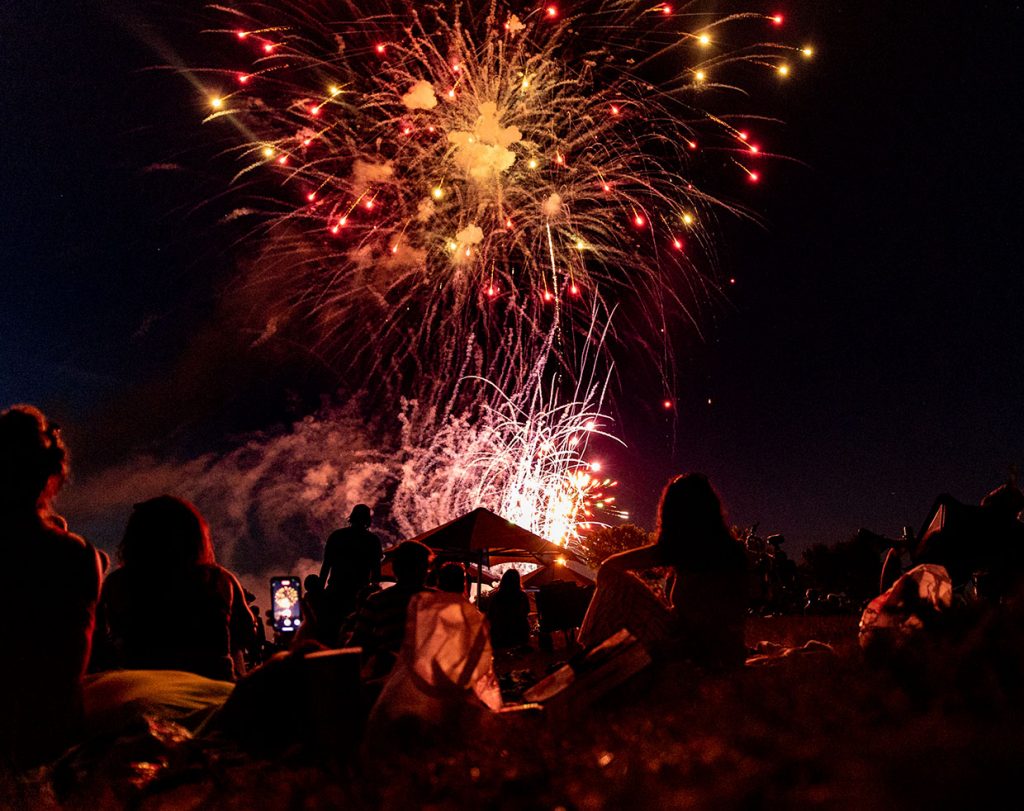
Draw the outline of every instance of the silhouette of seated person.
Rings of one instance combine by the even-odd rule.
[[[255,626],[241,586],[233,574],[217,564],[207,523],[192,504],[167,494],[135,505],[119,549],[120,567],[109,575],[102,590],[100,616],[110,650],[110,665],[121,668],[188,671],[211,679],[234,680],[242,667],[242,652],[255,642]]]
[[[984,596],[997,600],[1022,594],[1024,583],[1024,524],[1018,519],[1024,507],[1024,495],[1013,481],[987,494],[980,502],[985,521],[984,534],[988,543],[983,544],[983,552],[978,562],[984,573],[980,579]]]
[[[580,642],[586,646],[596,645],[625,627],[656,656],[689,658],[706,665],[721,666],[742,664],[745,656],[744,627],[747,603],[746,559],[744,549],[727,526],[719,497],[703,474],[695,473],[672,478],[661,493],[656,542],[609,557],[599,568],[596,591],[580,632]],[[657,568],[669,568],[671,581],[667,605],[635,574]]]
[[[405,630],[407,609],[410,600],[414,595],[424,591],[432,552],[428,547],[415,541],[404,541],[390,554],[396,580],[395,585],[369,594],[356,613],[353,632],[347,644],[362,647],[367,664],[363,671],[368,679],[380,678],[390,672],[402,643]]]
[[[528,619],[530,611],[529,598],[522,588],[520,572],[513,567],[503,573],[499,587],[489,594],[486,602],[485,613],[489,621],[491,641],[494,649],[505,649],[525,646],[529,644],[530,628]]]
[[[384,734],[386,740],[394,736],[386,734],[394,722],[403,722],[403,728],[389,730],[401,737],[417,736],[439,727],[449,733],[456,732],[463,720],[476,719],[481,712],[501,708],[501,696],[495,674],[486,618],[466,597],[467,578],[465,568],[457,562],[446,562],[435,572],[437,588],[421,590],[410,597],[406,614],[405,629],[397,659],[370,717],[371,738]]]
[[[352,510],[349,517],[350,526],[334,531],[327,539],[319,578],[324,594],[321,622],[325,638],[335,636],[340,622],[354,610],[358,594],[369,585],[379,583],[381,576],[382,546],[378,536],[369,530],[372,520],[371,510],[366,504],[357,504]]]
[[[89,658],[101,580],[100,559],[95,549],[80,537],[67,531],[65,521],[53,512],[52,502],[68,475],[67,452],[58,430],[38,409],[20,404],[0,413],[0,542],[4,555],[5,654],[0,676],[0,767],[26,768],[56,757],[72,742],[81,719],[81,680]]]

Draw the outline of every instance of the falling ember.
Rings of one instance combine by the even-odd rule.
[[[633,219],[634,225],[639,228],[643,227],[646,223],[645,219],[641,214],[636,214]]]
[[[671,410],[673,407],[673,401],[669,399],[665,399],[662,403],[663,408],[666,410]]]

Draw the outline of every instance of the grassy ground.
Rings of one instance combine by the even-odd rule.
[[[707,675],[681,663],[649,670],[587,712],[567,721],[528,715],[488,717],[463,734],[433,740],[396,736],[386,755],[331,769],[315,766],[299,751],[261,762],[228,750],[193,747],[146,789],[132,789],[128,778],[82,780],[67,797],[65,805],[87,807],[127,805],[144,809],[218,808],[551,809],[827,807],[847,808],[975,806],[992,801],[1011,785],[1022,754],[1022,714],[1014,682],[1020,675],[1019,649],[978,652],[977,637],[951,652],[922,651],[919,669],[900,677],[865,666],[856,646],[854,618],[791,618],[752,619],[747,639],[793,645],[814,638],[833,644],[836,652],[795,656],[730,675]],[[20,799],[36,807],[53,802],[53,795],[36,785]]]

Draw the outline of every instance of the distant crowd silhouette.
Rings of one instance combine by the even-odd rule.
[[[0,758],[15,770],[52,760],[81,736],[84,679],[89,671],[178,671],[230,683],[250,672],[258,685],[268,644],[264,620],[235,575],[218,564],[208,524],[193,504],[167,494],[135,504],[127,523],[112,572],[106,555],[72,532],[52,505],[68,474],[68,453],[58,427],[32,406],[18,405],[0,413],[0,535],[6,562],[3,591],[10,657],[0,671]],[[353,507],[348,525],[327,537],[321,570],[305,578],[301,621],[276,638],[297,653],[360,650],[360,688],[376,702],[370,720],[396,721],[407,707],[424,720],[436,719],[471,700],[475,707],[496,709],[501,703],[491,652],[532,652],[531,603],[518,568],[507,568],[498,586],[470,603],[471,570],[416,541],[400,542],[385,555],[367,504]],[[744,631],[750,596],[750,550],[728,526],[720,498],[703,473],[674,476],[661,493],[656,534],[652,543],[607,558],[596,575],[596,589],[579,625],[578,643],[591,649],[625,629],[657,660],[686,659],[716,669],[744,664]],[[1019,541],[1023,530],[1016,516],[1024,502],[1015,488],[986,502],[982,516]],[[932,542],[959,578],[964,575],[948,544],[936,535]],[[659,577],[661,592],[650,584]],[[1002,587],[1011,575],[1002,571]]]

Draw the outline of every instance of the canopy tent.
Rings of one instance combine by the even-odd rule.
[[[462,516],[412,539],[434,549],[460,553],[470,558],[486,558],[489,564],[518,560],[531,560],[547,566],[559,558],[583,564],[581,560],[569,550],[548,541],[484,508],[478,508]]]
[[[522,585],[529,588],[537,588],[555,582],[569,581],[581,586],[590,586],[596,583],[596,573],[588,567],[571,560],[566,560],[564,564],[555,563],[538,569],[523,576]]]

